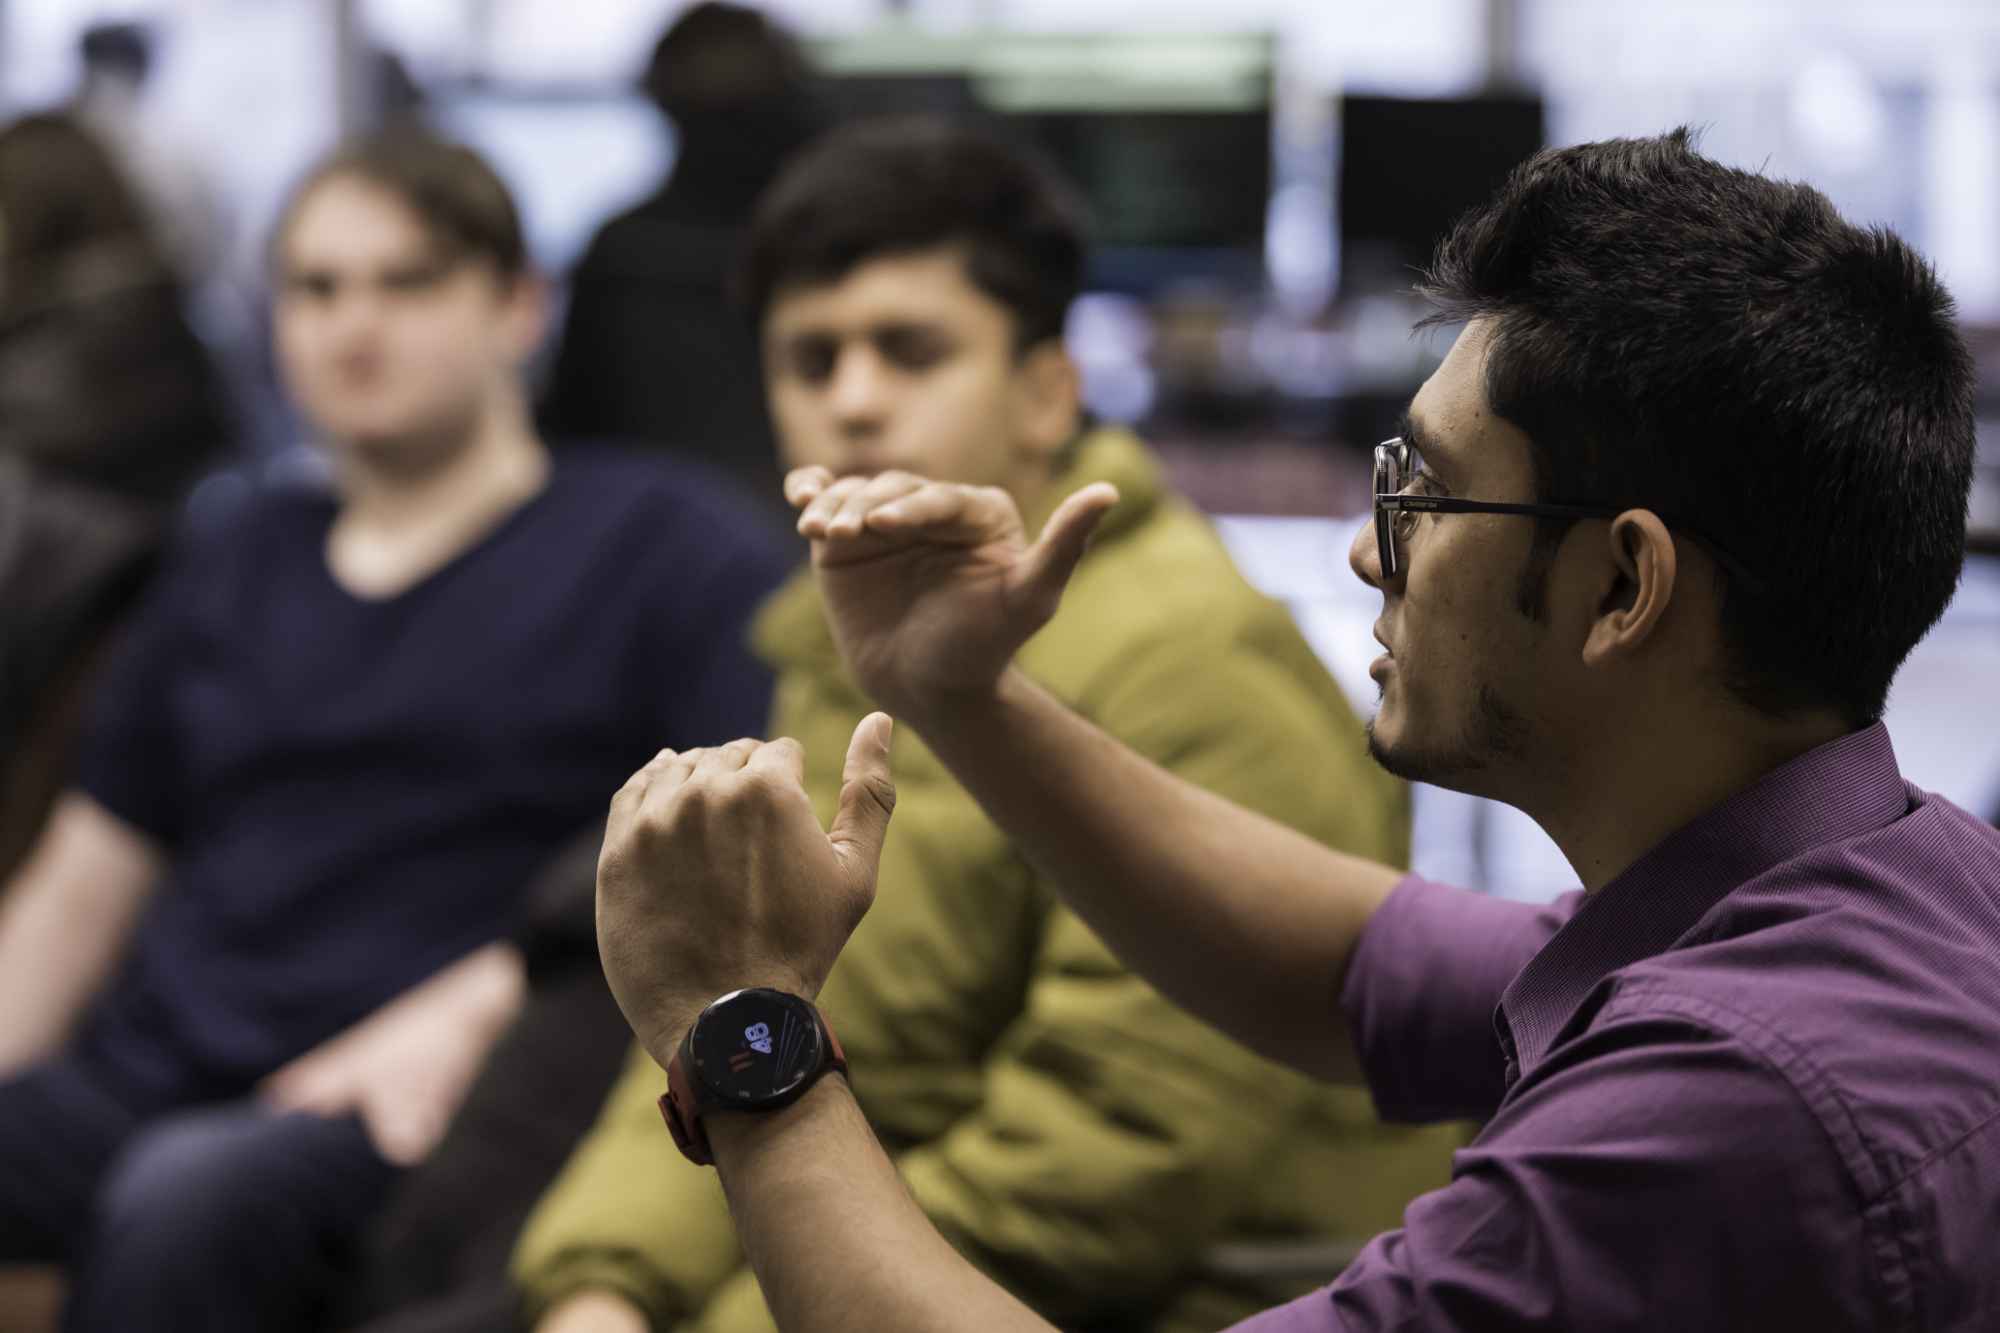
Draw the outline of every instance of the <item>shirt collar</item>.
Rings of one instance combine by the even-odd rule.
[[[1505,990],[1495,1020],[1514,1075],[1531,1071],[1541,1060],[1573,1013],[1599,982],[1618,969],[1667,951],[1734,889],[1813,848],[1882,827],[1905,814],[1910,803],[1886,729],[1880,722],[1817,747],[1777,768],[1673,833],[1583,903]]]

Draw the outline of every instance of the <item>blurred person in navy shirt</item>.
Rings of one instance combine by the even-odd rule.
[[[361,1227],[405,1168],[427,1157],[522,995],[521,889],[537,868],[598,818],[623,775],[660,746],[715,742],[763,728],[770,682],[743,644],[746,615],[791,563],[706,476],[661,461],[576,449],[553,458],[531,425],[520,369],[543,333],[543,289],[527,265],[514,204],[493,171],[468,150],[408,131],[345,148],[312,171],[290,200],[272,244],[277,355],[288,388],[324,446],[333,485],[260,481],[200,509],[100,682],[73,783],[0,903],[0,1260],[56,1261],[69,1269],[71,1329],[307,1329],[322,1317]]]

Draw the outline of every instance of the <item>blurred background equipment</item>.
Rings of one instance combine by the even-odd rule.
[[[1511,171],[1547,142],[1543,99],[1530,94],[1489,93],[1455,98],[1414,98],[1349,95],[1340,100],[1338,201],[1341,291],[1351,294],[1406,287],[1428,262],[1436,242],[1464,212],[1491,197]]]
[[[1262,286],[1261,263],[1273,184],[1272,111],[1275,41],[1266,33],[1021,33],[931,34],[893,26],[813,43],[813,61],[827,75],[829,102],[841,116],[937,112],[974,117],[1040,152],[1081,191],[1092,221],[1094,249],[1090,281],[1093,288],[1149,296],[1207,281],[1253,292]]]

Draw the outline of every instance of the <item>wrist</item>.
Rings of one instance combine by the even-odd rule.
[[[798,996],[810,1002],[817,1000],[818,987],[811,985],[797,971],[781,968],[745,968],[730,973],[737,979],[727,984],[716,983],[674,993],[653,1007],[647,1031],[639,1033],[641,1042],[662,1068],[666,1067],[680,1050],[688,1034],[704,1010],[721,997],[740,990],[766,988]]]
[[[925,738],[934,739],[989,727],[1005,717],[1033,687],[1024,673],[1011,662],[993,681],[979,687],[934,690],[910,701],[908,707],[894,711]]]
[[[683,1154],[700,1166],[715,1161],[707,1130],[712,1113],[770,1115],[797,1103],[830,1073],[845,1074],[846,1062],[839,1041],[814,1005],[793,993],[770,988],[754,988],[728,993],[704,1009],[666,1068],[669,1087],[658,1103],[665,1125]]]
[[[703,1117],[717,1169],[727,1175],[732,1165],[744,1162],[760,1153],[780,1151],[785,1140],[816,1134],[842,1120],[849,1112],[858,1118],[859,1112],[844,1072],[828,1072],[790,1104],[774,1110],[740,1111],[717,1106]]]

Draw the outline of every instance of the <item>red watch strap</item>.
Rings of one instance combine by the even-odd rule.
[[[668,1089],[659,1099],[658,1104],[669,1131],[680,1151],[697,1165],[713,1165],[713,1155],[702,1121],[694,1090],[684,1069],[682,1056],[678,1052],[668,1068]]]
[[[821,1014],[821,1030],[826,1038],[830,1052],[830,1056],[827,1068],[823,1073],[839,1072],[845,1076],[847,1072],[847,1062],[841,1045],[830,1024],[826,1023]]]

